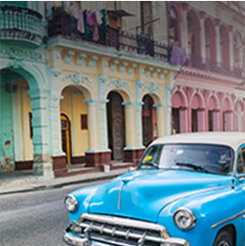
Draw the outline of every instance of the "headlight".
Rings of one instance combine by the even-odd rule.
[[[72,195],[68,195],[65,199],[65,206],[67,210],[71,212],[75,212],[77,208],[78,204],[76,198]]]
[[[182,230],[186,230],[190,229],[194,227],[196,222],[196,218],[193,212],[190,210],[186,208],[180,208],[176,210],[173,216],[174,221],[177,227],[181,229]]]

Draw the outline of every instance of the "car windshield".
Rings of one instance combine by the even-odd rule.
[[[232,157],[233,153],[230,147],[222,146],[218,145],[196,144],[168,144],[164,145],[153,145],[148,148],[145,153],[137,169],[159,169],[163,168],[168,169],[178,169],[191,170],[199,172],[203,172],[219,174],[227,174],[231,173],[232,169]]]

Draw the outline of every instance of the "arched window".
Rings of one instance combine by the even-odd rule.
[[[206,19],[205,22],[205,49],[206,63],[207,63],[212,67],[216,62],[216,50],[215,43],[216,45],[215,36],[215,29],[213,24],[211,20],[210,19]]]
[[[178,13],[178,12],[175,6],[171,5],[168,12],[168,32],[169,44],[172,45],[180,47],[181,46],[180,37],[180,19]]]
[[[195,11],[190,11],[187,16],[188,37],[188,56],[193,67],[200,67],[201,63],[201,58],[200,53],[201,55],[200,38],[200,25],[199,20],[194,12]]]
[[[230,68],[229,63],[230,59],[229,54],[229,39],[228,32],[225,26],[221,26],[220,29],[220,50],[221,58],[221,62],[225,69],[229,69]]]

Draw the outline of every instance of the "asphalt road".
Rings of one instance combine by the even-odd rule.
[[[68,214],[64,206],[64,197],[70,192],[81,187],[106,182],[104,181],[69,186],[57,189],[22,193],[6,195],[0,196],[0,246],[63,246],[67,245],[62,240],[63,231],[67,226],[69,222],[68,219]]]

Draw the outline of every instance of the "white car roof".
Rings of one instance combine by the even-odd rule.
[[[178,134],[167,136],[156,140],[150,145],[156,144],[177,143],[194,143],[199,144],[197,143],[206,144],[211,144],[224,145],[228,146],[232,148],[236,151],[242,144],[245,144],[245,132],[200,132],[196,133],[192,133]]]

